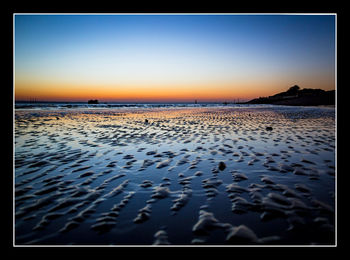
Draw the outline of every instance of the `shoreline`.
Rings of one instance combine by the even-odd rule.
[[[160,105],[148,106],[148,104],[142,105],[135,104],[129,105],[115,105],[105,106],[102,104],[98,106],[84,104],[81,106],[71,106],[67,105],[59,106],[37,106],[33,105],[19,106],[14,105],[13,109],[14,111],[37,110],[58,110],[62,111],[85,110],[107,110],[130,109],[143,109],[147,110],[152,109],[186,109],[209,108],[260,108],[266,108],[270,106],[275,107],[287,107],[324,108],[330,108],[337,109],[337,104],[305,105],[281,104],[273,104],[275,103],[267,104],[255,104],[239,103],[234,104],[229,104],[225,105],[221,104],[210,105],[204,104],[205,105],[195,104],[183,104],[185,105],[174,104]]]

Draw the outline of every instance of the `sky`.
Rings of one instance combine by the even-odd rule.
[[[320,88],[326,90],[335,89],[335,15],[279,15],[197,14],[188,15],[182,14],[74,15],[14,14],[14,91],[16,100],[26,100],[33,99],[49,101],[86,101],[90,99],[97,99],[101,101],[129,101],[133,102],[154,101],[233,101],[273,95],[286,90],[293,85],[298,85],[302,88]]]

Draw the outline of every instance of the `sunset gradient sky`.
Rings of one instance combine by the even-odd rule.
[[[129,101],[133,102],[162,101],[231,101],[235,99],[249,99],[262,96],[268,96],[283,91],[296,84],[303,88],[320,88],[326,90],[335,89],[335,15],[184,15],[176,14],[150,15],[36,15],[14,14],[14,24],[15,100],[33,99],[52,101],[85,101],[89,99],[98,99],[102,101]]]

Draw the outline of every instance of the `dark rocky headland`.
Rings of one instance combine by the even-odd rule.
[[[289,88],[287,91],[276,94],[272,96],[266,97],[260,97],[249,101],[244,104],[270,104],[281,105],[302,106],[306,106],[329,105],[335,105],[335,90],[326,91],[321,89],[306,89],[308,88],[301,89],[296,85]]]

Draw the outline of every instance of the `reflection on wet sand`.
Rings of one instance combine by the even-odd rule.
[[[175,244],[185,245],[208,244],[230,245],[241,244],[335,244],[335,117],[333,108],[296,108],[292,107],[256,108],[240,108],[132,109],[107,110],[27,111],[15,111],[15,244],[62,244],[126,245]]]

